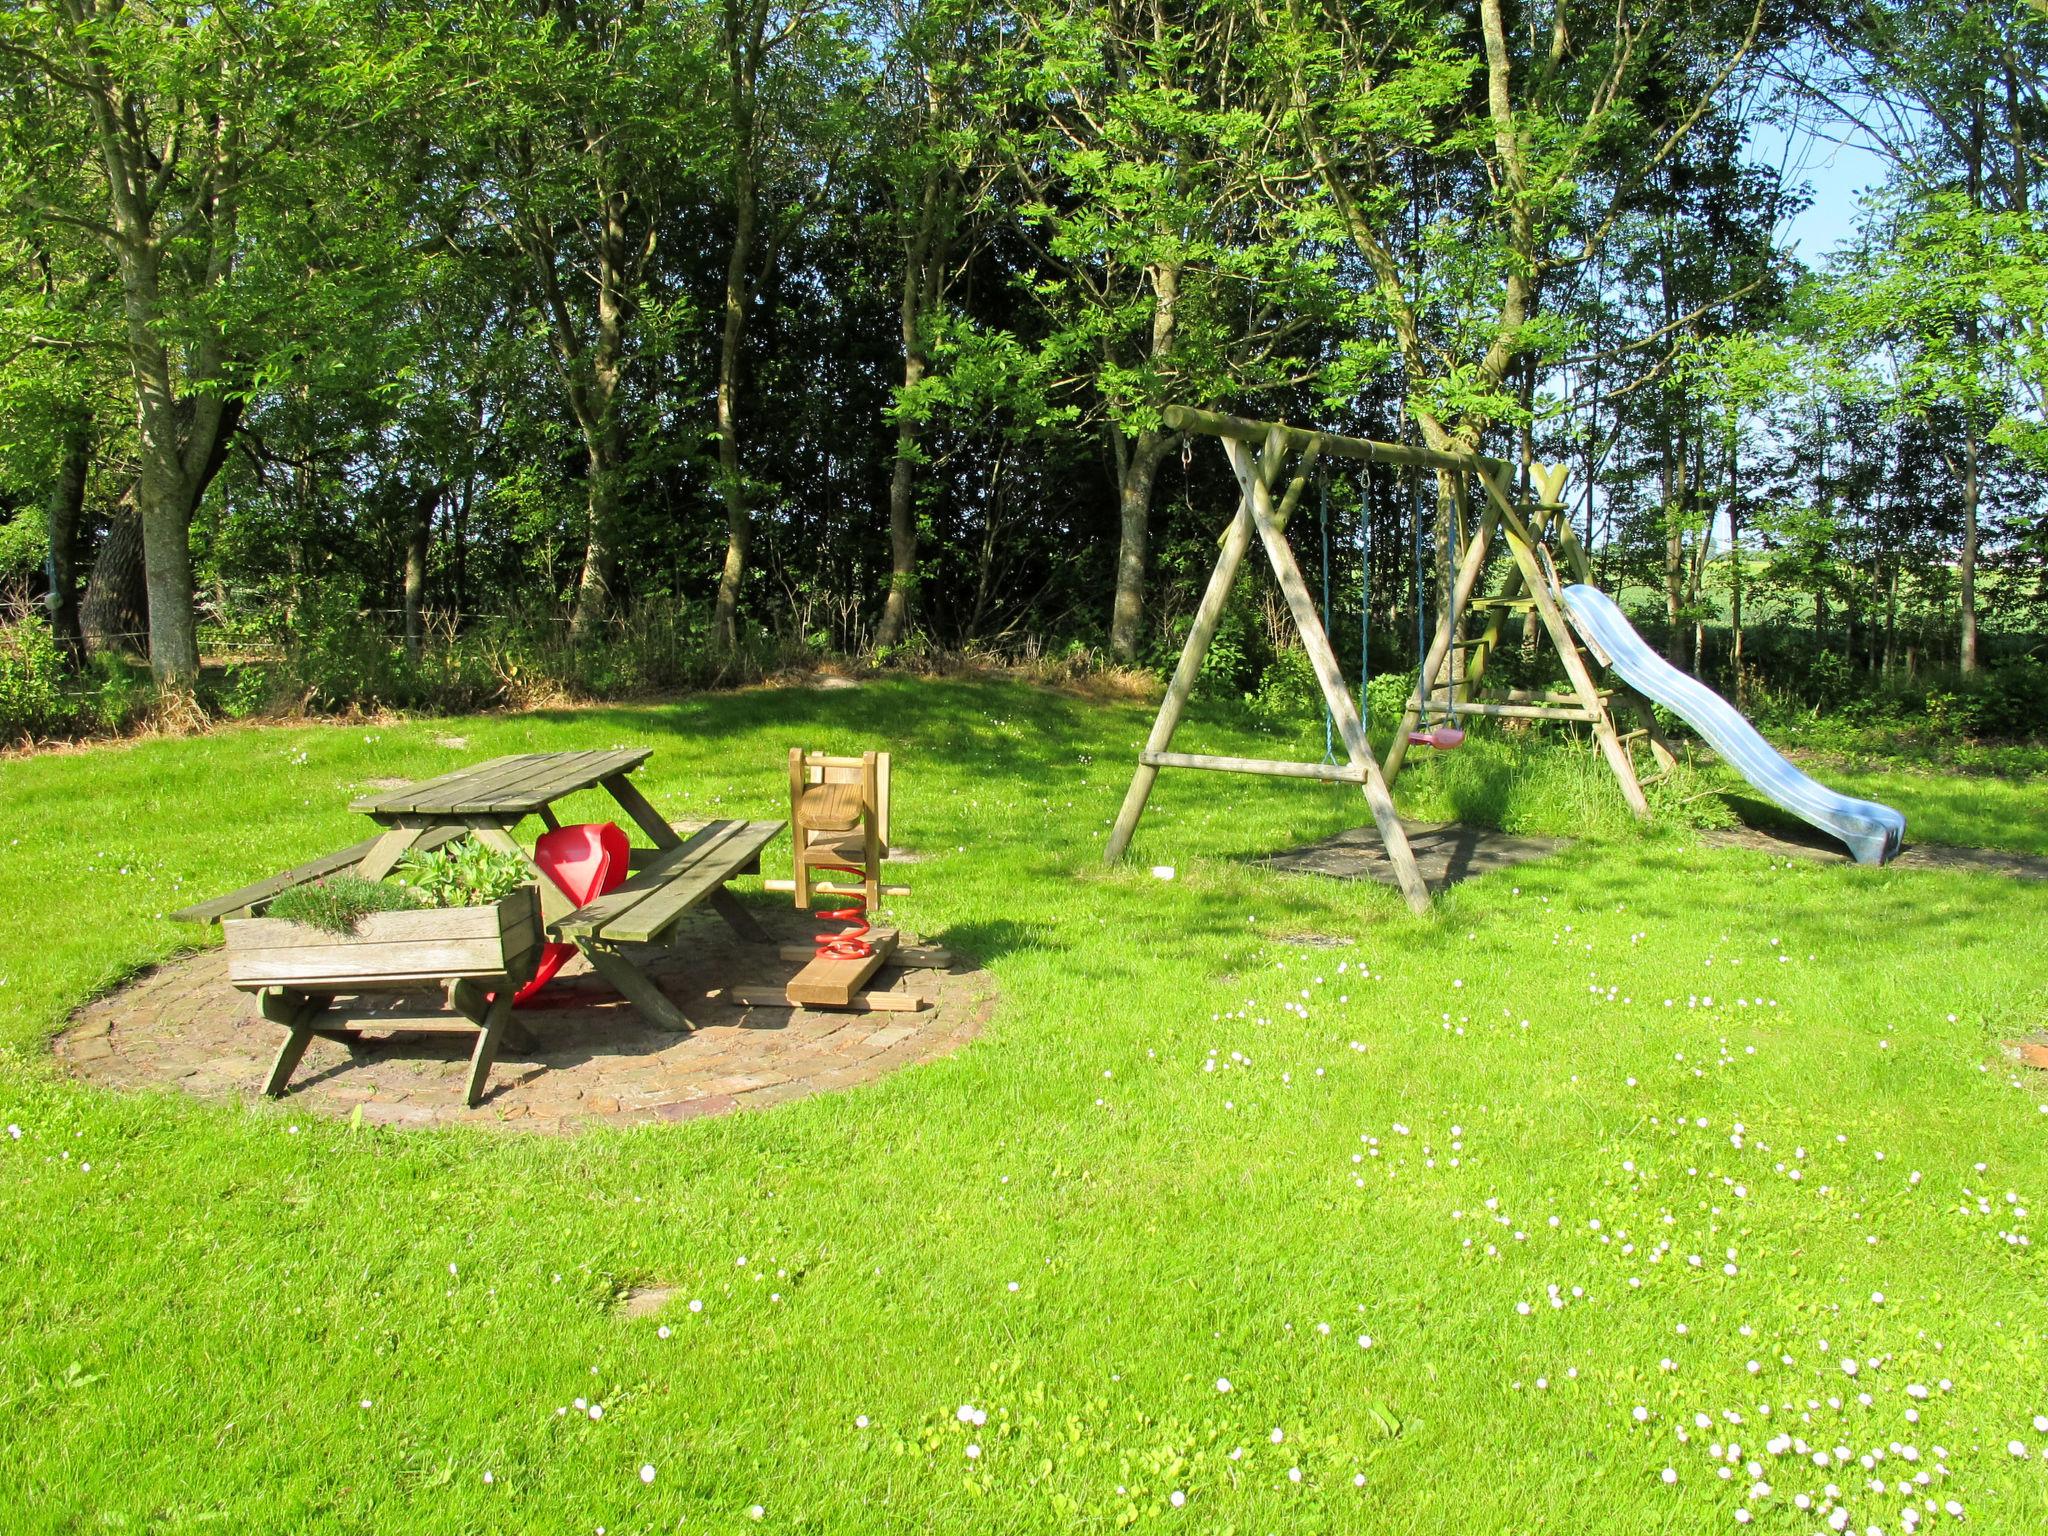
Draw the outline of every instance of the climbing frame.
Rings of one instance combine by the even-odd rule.
[[[1530,469],[1538,500],[1517,505],[1505,494],[1505,466],[1474,461],[1468,473],[1486,495],[1454,582],[1452,602],[1444,609],[1391,747],[1385,773],[1389,783],[1399,775],[1425,700],[1439,687],[1448,666],[1456,683],[1447,708],[1452,715],[1501,717],[1588,724],[1631,810],[1641,819],[1650,816],[1644,785],[1672,769],[1676,760],[1648,701],[1622,683],[1609,690],[1598,687],[1557,594],[1559,583],[1546,538],[1552,536],[1575,581],[1591,581],[1588,558],[1572,531],[1562,501],[1566,467],[1535,464]],[[1557,653],[1570,689],[1538,693],[1510,690],[1502,702],[1478,702],[1470,696],[1501,642],[1508,614],[1523,612],[1525,640],[1539,623]],[[1499,594],[1473,596],[1498,539],[1513,560]],[[1617,727],[1613,706],[1617,699],[1629,706],[1640,724],[1626,732]],[[1655,762],[1652,776],[1638,772],[1633,751],[1638,743],[1648,744]],[[1476,635],[1470,632],[1475,614],[1485,623]]]

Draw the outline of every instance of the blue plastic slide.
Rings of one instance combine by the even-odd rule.
[[[1898,852],[1905,828],[1904,816],[1894,808],[1841,795],[1807,776],[1776,751],[1731,704],[1696,679],[1673,667],[1645,642],[1611,598],[1594,586],[1581,584],[1564,587],[1561,595],[1573,624],[1595,652],[1634,689],[1683,717],[1718,754],[1774,803],[1846,844],[1858,864],[1882,865]]]

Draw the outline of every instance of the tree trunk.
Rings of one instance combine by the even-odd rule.
[[[879,648],[899,644],[908,629],[917,580],[916,469],[919,445],[918,424],[899,412],[896,445],[889,490],[890,582],[874,644]],[[917,219],[901,273],[899,321],[903,354],[903,392],[907,397],[924,378],[930,364],[923,337],[924,316],[937,297],[942,255],[938,248],[943,177],[935,170],[926,172]]]
[[[590,158],[599,165],[598,188],[603,208],[602,227],[597,246],[596,338],[590,352],[590,378],[581,402],[588,468],[586,545],[571,630],[580,639],[611,611],[617,570],[618,520],[628,448],[621,399],[625,377],[631,287],[639,274],[630,268],[634,253],[628,223],[632,200],[616,183],[604,133],[585,130]]]
[[[409,657],[416,663],[423,652],[426,581],[434,514],[441,496],[441,487],[437,484],[419,492],[414,501],[404,557],[403,594],[404,646]]]
[[[144,584],[142,527],[132,485],[116,506],[89,575],[81,607],[81,627],[92,651],[111,655],[132,648],[146,621],[146,589]]]
[[[1664,577],[1669,660],[1682,670],[1690,670],[1685,630],[1681,622],[1684,605],[1685,562],[1684,519],[1689,489],[1686,462],[1682,445],[1667,444],[1663,479],[1665,536]]]
[[[1730,540],[1731,650],[1732,687],[1737,708],[1743,709],[1745,694],[1743,596],[1744,561],[1741,540],[1741,501],[1738,477],[1739,457],[1735,442],[1731,436],[1728,459],[1728,496]]]
[[[48,609],[54,636],[75,664],[84,657],[85,643],[81,626],[76,561],[77,538],[91,463],[91,426],[89,416],[79,410],[65,423],[60,462],[46,502]]]
[[[758,163],[756,90],[767,17],[766,0],[724,0],[735,227],[725,278],[721,341],[716,397],[716,429],[720,487],[726,510],[728,540],[714,605],[713,644],[728,659],[737,652],[739,640],[737,609],[749,557],[751,514],[741,461],[739,395],[747,310],[751,297],[750,273],[758,219]]]
[[[1178,434],[1142,431],[1134,445],[1121,458],[1118,492],[1120,535],[1110,637],[1110,657],[1120,665],[1135,665],[1143,633],[1145,581],[1149,539],[1149,517],[1158,470]]]
[[[1967,675],[1978,671],[1978,619],[1976,597],[1976,571],[1979,527],[1980,471],[1978,442],[1973,425],[1966,423],[1963,484],[1962,489],[1963,526],[1961,548],[1958,562],[1959,638],[1959,670]]]
[[[1116,597],[1109,609],[1109,654],[1120,666],[1131,666],[1138,660],[1138,645],[1145,633],[1145,554],[1151,541],[1152,487],[1159,477],[1159,467],[1177,434],[1147,430],[1139,433],[1135,447],[1117,454],[1117,506]],[[1155,370],[1172,358],[1180,339],[1180,267],[1163,262],[1152,268],[1152,331],[1149,356]]]

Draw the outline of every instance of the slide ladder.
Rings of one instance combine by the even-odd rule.
[[[1905,827],[1904,815],[1892,807],[1843,795],[1809,777],[1773,748],[1735,707],[1704,684],[1670,664],[1643,639],[1608,595],[1587,583],[1564,586],[1559,594],[1573,626],[1599,659],[1639,693],[1683,717],[1715,751],[1759,791],[1782,808],[1845,843],[1858,864],[1881,865],[1898,853]]]

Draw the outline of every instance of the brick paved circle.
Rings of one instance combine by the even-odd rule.
[[[460,1102],[473,1036],[409,1034],[376,1036],[354,1048],[316,1037],[279,1103],[295,1109],[399,1126],[466,1124],[561,1133],[589,1125],[681,1120],[768,1105],[870,1081],[903,1066],[949,1054],[976,1035],[996,996],[991,977],[957,961],[953,970],[883,971],[884,989],[922,993],[934,1006],[918,1013],[861,1013],[738,1007],[724,997],[728,988],[776,986],[797,968],[770,948],[739,943],[721,921],[691,921],[681,944],[648,967],[666,993],[699,1027],[680,1035],[649,1026],[574,959],[551,990],[561,1003],[517,1015],[535,1039],[531,1049],[500,1051],[482,1104],[469,1110]],[[222,951],[213,949],[166,963],[78,1012],[54,1043],[55,1054],[76,1076],[109,1089],[175,1088],[200,1098],[256,1100],[283,1031],[257,1016],[251,999],[227,985]],[[806,943],[816,928],[792,910],[755,910],[780,943]],[[376,1000],[343,998],[336,1008],[351,1019],[368,1015]]]

